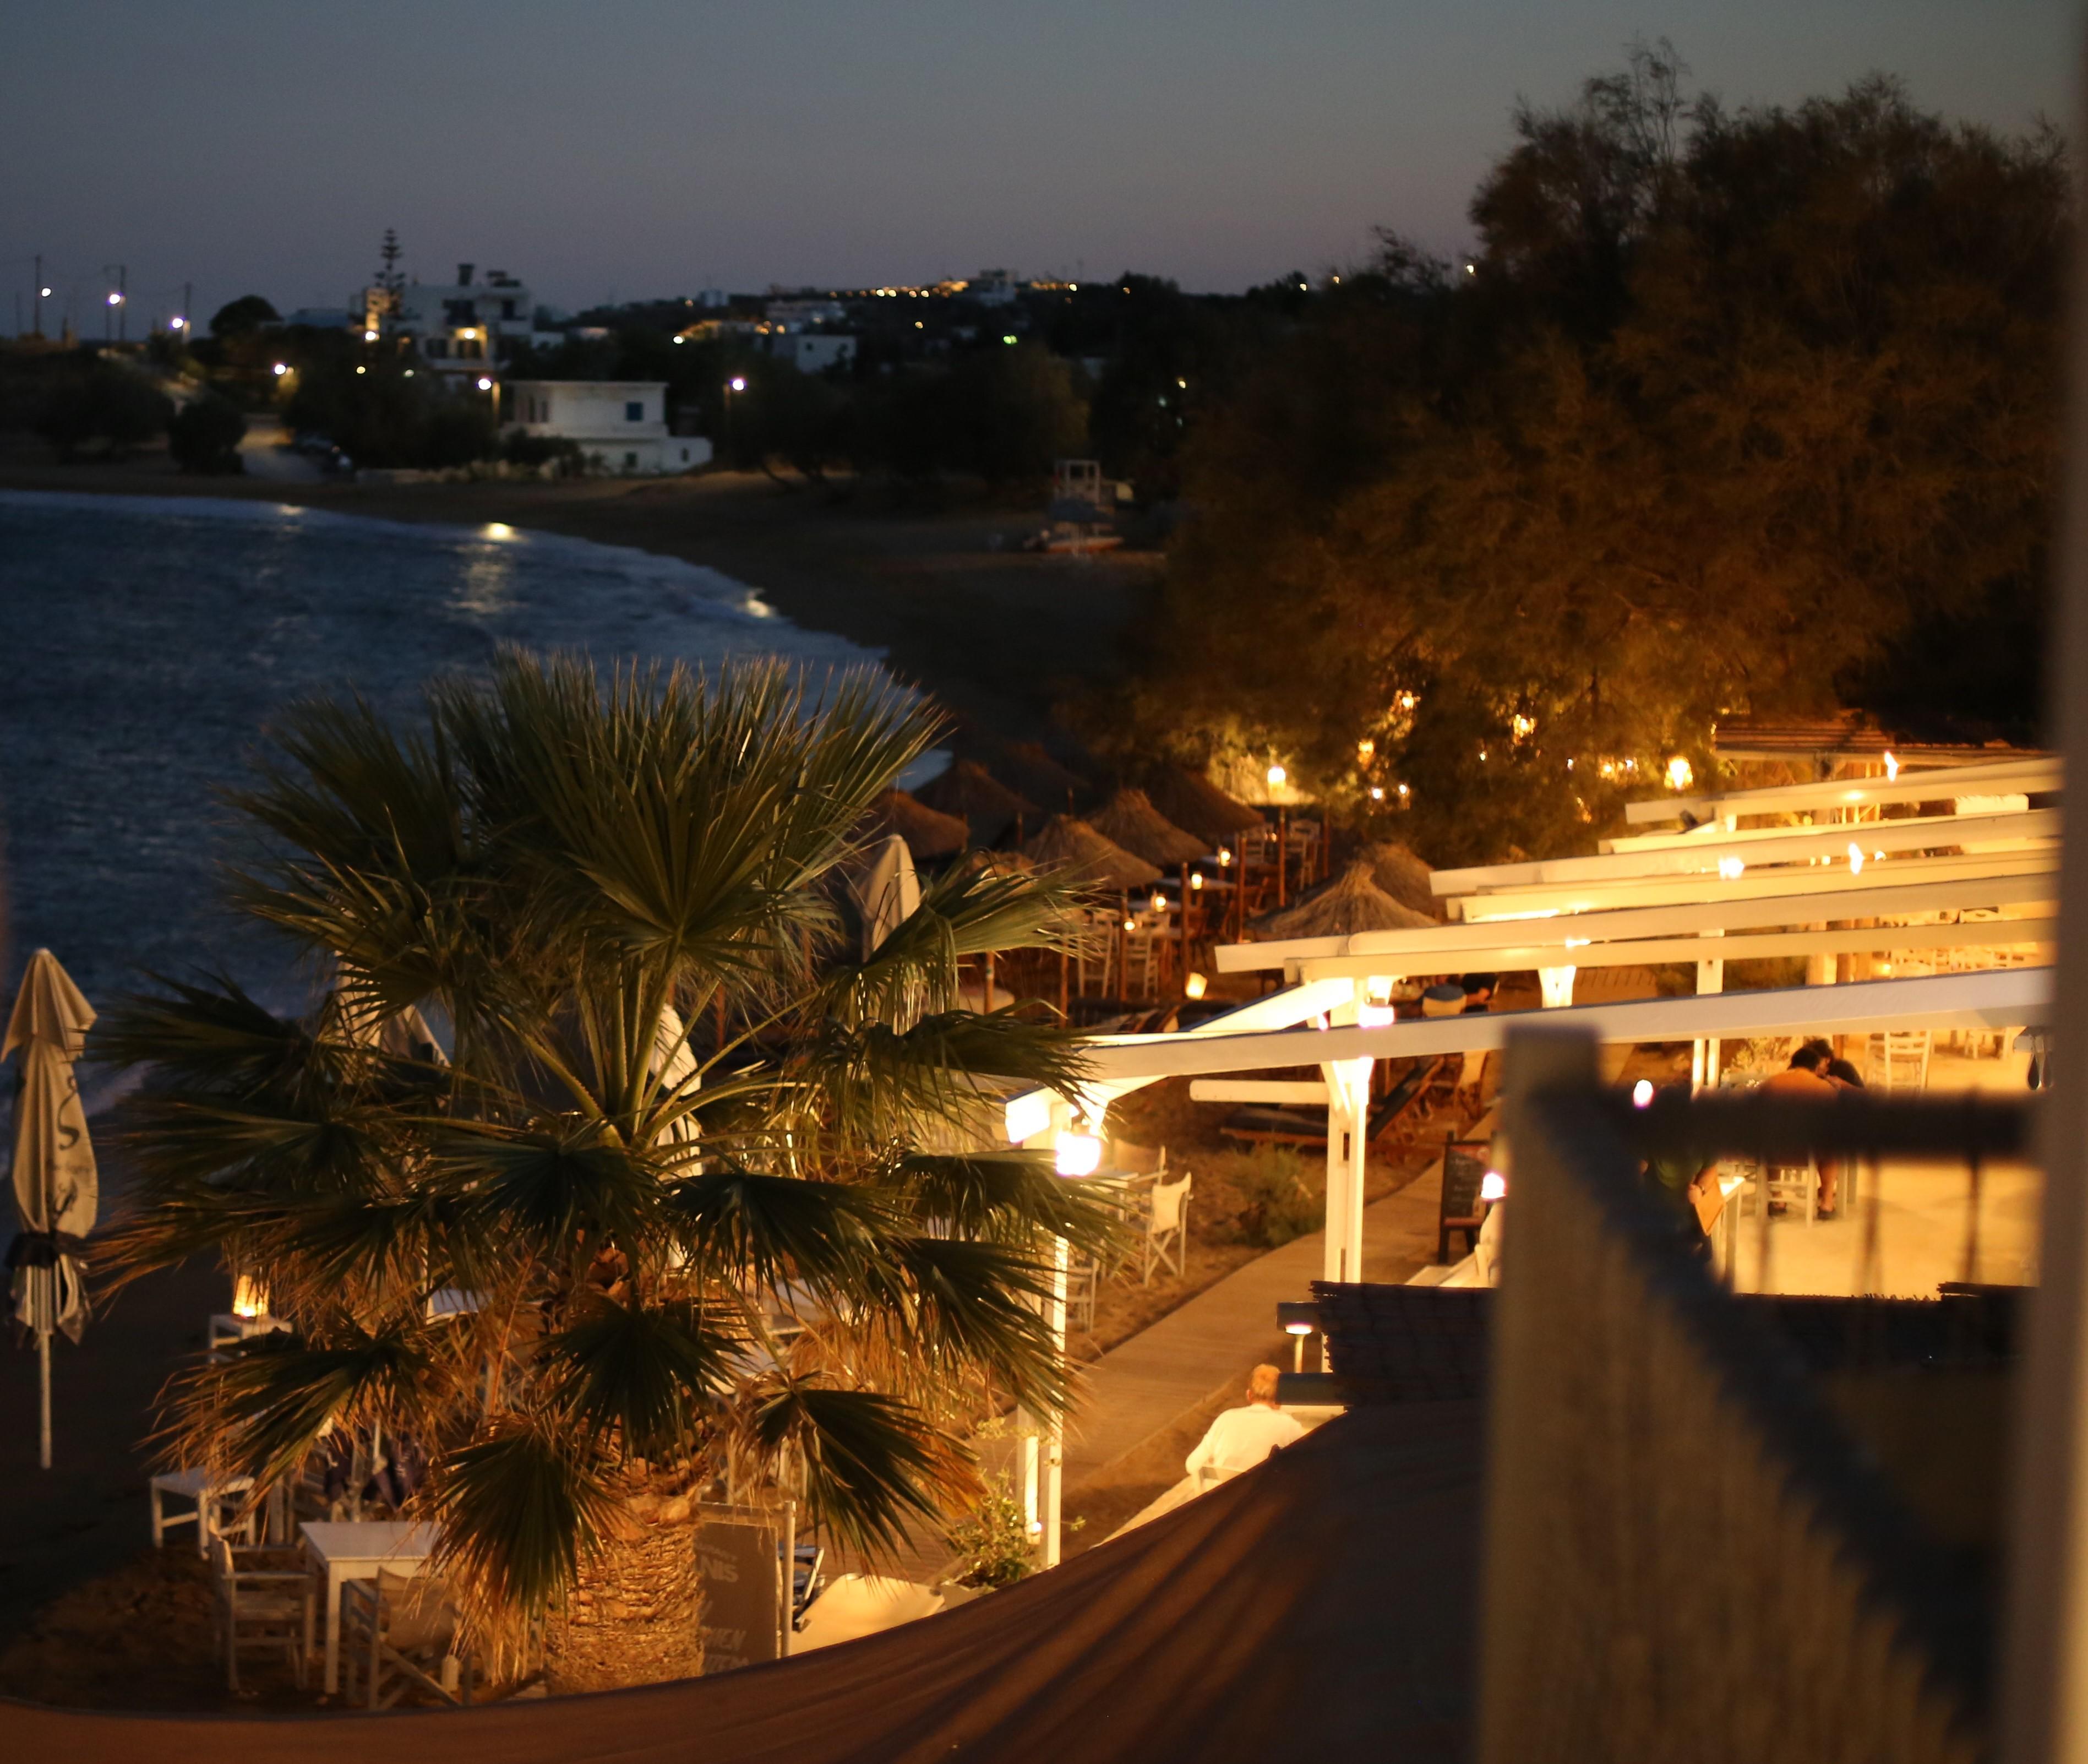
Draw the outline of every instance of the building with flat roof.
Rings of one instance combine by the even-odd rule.
[[[644,475],[684,472],[709,463],[712,443],[704,438],[671,435],[665,417],[665,382],[514,380],[504,386],[505,433],[573,442],[597,469],[621,475]]]

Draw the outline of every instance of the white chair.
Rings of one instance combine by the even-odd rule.
[[[1871,1040],[1872,1071],[1880,1088],[1886,1091],[1925,1090],[1928,1079],[1932,1043],[1931,1031],[1923,1030],[1874,1032]]]
[[[474,1675],[470,1655],[458,1651],[461,1621],[444,1582],[438,1577],[405,1575],[380,1569],[374,1581],[350,1581],[342,1587],[344,1700],[352,1705],[358,1701],[357,1672],[365,1677],[361,1698],[370,1710],[392,1707],[413,1689],[451,1705],[469,1706],[472,1701]]]
[[[252,1491],[252,1478],[241,1475],[213,1477],[206,1469],[193,1468],[158,1474],[151,1477],[148,1487],[152,1547],[161,1548],[167,1529],[187,1523],[195,1526],[198,1555],[208,1556],[214,1539],[234,1536],[250,1546],[255,1542],[259,1509],[240,1499]],[[165,1505],[169,1496],[190,1503],[190,1510],[169,1513]]]
[[[1155,1265],[1170,1267],[1177,1277],[1182,1276],[1185,1268],[1187,1210],[1193,1175],[1185,1171],[1176,1183],[1156,1182],[1150,1191],[1141,1284],[1149,1284]]]

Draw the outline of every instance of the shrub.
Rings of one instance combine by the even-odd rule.
[[[53,384],[42,402],[35,422],[36,432],[66,459],[97,442],[110,454],[118,456],[165,431],[173,413],[173,404],[156,386],[129,370],[109,362],[95,362]]]
[[[1234,1217],[1240,1242],[1263,1248],[1276,1248],[1324,1225],[1324,1200],[1321,1189],[1308,1180],[1305,1163],[1296,1152],[1281,1146],[1264,1145],[1239,1155],[1226,1175],[1243,1203]]]
[[[1037,1564],[1024,1510],[1003,1472],[993,1478],[969,1515],[950,1528],[948,1535],[952,1548],[965,1558],[965,1567],[957,1581],[964,1586],[994,1588],[1011,1586],[1035,1570]]]
[[[208,475],[238,474],[244,469],[239,450],[246,428],[243,414],[230,400],[212,393],[192,400],[178,411],[168,426],[169,451],[182,471]]]

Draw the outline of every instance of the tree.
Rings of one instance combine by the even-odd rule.
[[[172,401],[152,383],[117,362],[92,360],[56,378],[41,400],[35,420],[36,432],[66,460],[96,444],[110,456],[119,456],[165,431],[173,413]]]
[[[212,392],[190,400],[173,415],[168,429],[169,452],[178,466],[185,472],[212,475],[239,473],[244,470],[239,451],[246,433],[245,417],[233,402]]]
[[[130,1120],[141,1204],[117,1247],[126,1275],[210,1253],[261,1282],[293,1328],[185,1375],[173,1409],[177,1454],[278,1483],[327,1434],[410,1436],[426,1449],[443,1561],[483,1622],[552,1610],[554,1669],[573,1688],[690,1671],[696,1636],[687,1585],[688,1500],[719,1472],[794,1489],[832,1535],[866,1548],[890,1543],[905,1518],[978,1491],[961,1436],[1003,1398],[1047,1413],[1064,1401],[1067,1374],[1037,1309],[1052,1235],[1098,1244],[1107,1230],[1094,1205],[1026,1154],[973,1153],[983,1077],[1069,1085],[1078,1073],[1064,1034],[1012,1012],[956,1009],[960,963],[986,950],[1052,945],[1067,903],[1035,880],[960,864],[866,957],[837,903],[863,812],[937,731],[922,704],[853,674],[815,694],[773,664],[601,679],[586,663],[507,657],[487,683],[431,685],[422,727],[392,727],[362,702],[314,702],[285,718],[276,755],[234,802],[273,855],[246,868],[233,899],[340,977],[314,1017],[279,1017],[225,979],[169,982],[109,1013],[103,1053],[149,1073]],[[453,1025],[451,1059],[438,1057],[414,1013],[425,1005]]]
[[[211,319],[209,328],[213,337],[227,340],[255,333],[265,327],[280,323],[280,315],[267,300],[254,293],[237,298],[219,309]]]
[[[1463,273],[1391,240],[1376,265],[1329,293],[1211,421],[1192,448],[1188,490],[1202,516],[1180,535],[1119,743],[1272,754],[1358,820],[1399,828],[1442,863],[1586,843],[1679,755],[1701,772],[1719,717],[1919,704],[1932,718],[1988,718],[1977,734],[2034,735],[2037,644],[2003,640],[2037,627],[2052,481],[2068,177],[2055,137],[2007,139],[1919,113],[1890,81],[1867,80],[1837,99],[1732,113],[1681,96],[1679,63],[1663,45],[1559,113],[1517,112],[1517,141],[1474,200],[1484,247]]]

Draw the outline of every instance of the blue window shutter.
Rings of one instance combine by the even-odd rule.
[[[644,413],[644,406],[642,400],[627,401],[625,406],[627,421],[632,422],[643,422]]]

